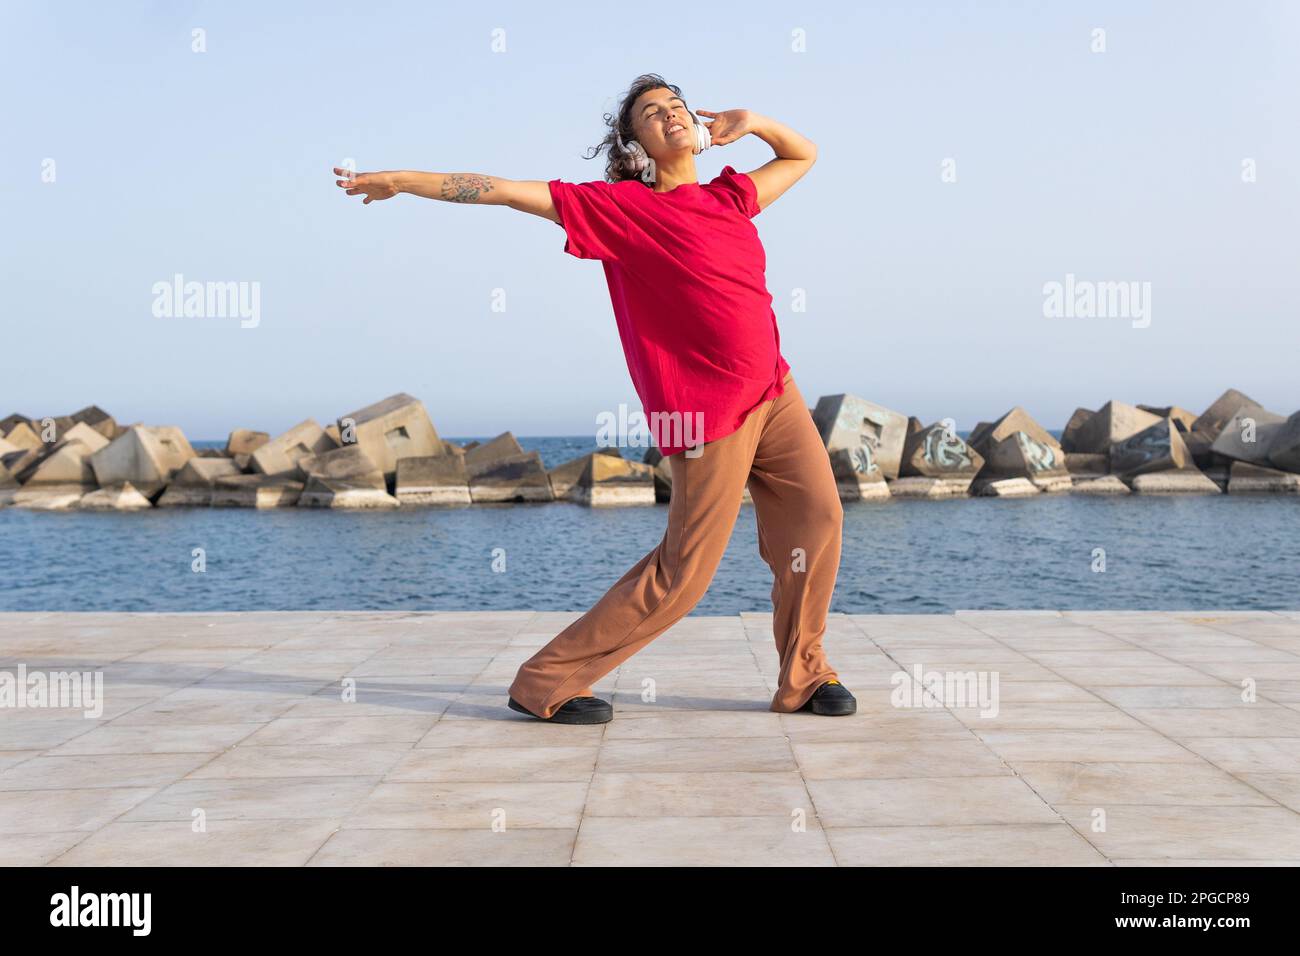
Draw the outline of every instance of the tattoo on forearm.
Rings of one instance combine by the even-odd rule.
[[[441,199],[451,202],[477,202],[481,194],[489,192],[494,188],[490,177],[476,174],[451,174],[444,177],[441,188]]]

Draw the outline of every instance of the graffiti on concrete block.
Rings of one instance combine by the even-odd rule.
[[[1061,468],[1056,451],[1049,446],[1034,439],[1022,431],[1016,431],[1015,436],[1026,461],[1031,469],[1036,472],[1055,470]]]
[[[857,434],[857,444],[850,451],[850,457],[854,471],[860,474],[870,474],[879,470],[878,459],[884,429],[884,425],[863,414],[862,402],[844,402],[840,410],[836,423],[836,431],[846,435]]]
[[[971,468],[973,464],[967,445],[951,431],[949,427],[932,428],[925,437],[922,447],[923,459],[940,470],[959,470]]]
[[[1154,461],[1172,457],[1171,446],[1171,437],[1167,429],[1159,428],[1148,428],[1114,445],[1111,450],[1112,467],[1127,471],[1141,468]]]
[[[877,470],[878,466],[875,460],[875,453],[873,447],[864,443],[851,450],[850,456],[855,472],[862,474],[869,474]]]

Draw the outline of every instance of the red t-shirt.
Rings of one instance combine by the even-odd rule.
[[[660,194],[639,181],[572,183],[550,180],[550,193],[567,237],[565,251],[577,257],[602,261],[629,371],[657,445],[665,456],[734,433],[757,406],[784,393],[783,378],[790,367],[780,353],[778,326],[765,280],[765,252],[751,219],[760,212],[753,179],[728,165],[708,184],[686,183]]]

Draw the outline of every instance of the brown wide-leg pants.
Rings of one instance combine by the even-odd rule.
[[[590,685],[638,651],[687,614],[702,599],[725,552],[748,484],[756,513],[761,555],[773,571],[774,634],[780,663],[779,686],[768,709],[779,712],[796,712],[822,683],[838,676],[827,661],[821,644],[840,559],[843,512],[829,459],[802,395],[787,372],[784,393],[755,407],[737,432],[704,445],[696,458],[680,452],[669,458],[673,481],[665,538],[611,587],[589,611],[572,623],[520,667],[508,694],[532,713],[547,719],[570,698],[593,695]]]

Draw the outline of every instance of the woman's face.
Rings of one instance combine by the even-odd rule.
[[[639,96],[632,107],[631,122],[636,139],[651,157],[658,159],[682,150],[693,152],[694,142],[693,118],[682,99],[664,87],[647,91]]]

